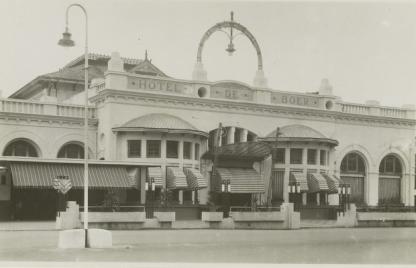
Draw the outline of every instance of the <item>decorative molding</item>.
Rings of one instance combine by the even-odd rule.
[[[350,114],[337,111],[328,111],[312,108],[308,109],[299,107],[280,106],[224,100],[214,99],[209,99],[180,96],[163,95],[146,92],[137,92],[105,89],[91,99],[97,106],[101,106],[104,102],[108,102],[138,104],[148,106],[153,106],[156,104],[167,107],[180,107],[181,109],[196,110],[202,110],[219,112],[258,115],[269,116],[281,116],[298,119],[310,119],[328,122],[333,122],[345,121],[342,123],[369,125],[389,127],[397,127],[413,129],[416,124],[416,120],[410,119],[394,118],[368,115]]]

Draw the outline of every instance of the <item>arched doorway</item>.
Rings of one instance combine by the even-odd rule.
[[[343,182],[351,186],[351,195],[350,199],[351,203],[360,204],[364,204],[364,196],[365,190],[364,184],[366,172],[365,160],[359,153],[353,152],[349,152],[343,159],[341,163],[340,174],[341,178]]]
[[[28,157],[39,157],[39,155],[38,151],[35,146],[34,143],[26,139],[17,139],[15,140],[14,140],[8,144],[3,152],[3,156],[9,156]]]
[[[380,164],[379,169],[379,204],[397,204],[401,203],[401,187],[402,167],[401,163],[397,156],[393,154],[389,154],[383,158]]]

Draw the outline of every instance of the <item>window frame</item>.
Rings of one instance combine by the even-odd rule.
[[[141,149],[142,147],[141,140],[134,139],[136,140],[127,140],[127,158],[140,158],[141,156]],[[138,154],[133,154],[131,146],[135,144],[138,145]]]
[[[192,142],[186,141],[184,141],[183,144],[183,156],[182,154],[183,159],[190,160],[192,160]],[[186,148],[186,146],[188,146],[190,147]],[[185,149],[189,149],[187,150]]]
[[[146,157],[149,158],[161,158],[161,140],[146,140]],[[158,150],[157,154],[151,155],[150,152],[151,145],[156,145],[158,146]],[[153,147],[152,149],[154,149]]]
[[[166,158],[177,159],[179,159],[179,141],[173,140],[166,140]],[[175,143],[176,145],[176,153],[174,154],[169,150],[173,148],[174,147],[170,148],[171,143],[172,144]]]
[[[290,164],[296,165],[303,164],[303,148],[290,148]],[[293,158],[294,156],[293,152],[295,151],[300,152],[300,161],[294,161],[295,159]]]

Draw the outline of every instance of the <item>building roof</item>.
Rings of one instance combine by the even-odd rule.
[[[67,64],[61,69],[57,71],[41,75],[36,78],[9,96],[11,98],[27,98],[33,93],[43,89],[41,84],[45,81],[56,82],[63,82],[80,84],[84,84],[84,54],[83,56],[78,57]],[[126,72],[132,72],[141,74],[167,77],[169,77],[154,65],[146,57],[146,60],[126,58],[122,58]],[[95,78],[104,78],[104,74],[107,69],[107,63],[111,57],[107,55],[96,54],[94,53],[88,53],[89,65],[89,81]]]
[[[213,149],[205,153],[202,157],[204,159],[213,159],[216,154],[218,158],[246,159],[253,160],[260,160],[265,158],[271,154],[271,148],[269,144],[265,142],[240,142],[242,143],[237,143],[226,145],[221,146],[216,148],[216,152]]]
[[[310,141],[325,142],[334,145],[338,145],[338,141],[328,138],[324,135],[318,131],[307,126],[295,124],[289,125],[283,127],[279,129],[280,134],[278,137],[278,141]],[[261,140],[268,141],[274,141],[276,138],[276,129],[270,133],[264,138]]]
[[[188,133],[201,135],[206,137],[209,135],[204,132],[199,130],[188,122],[178,117],[172,115],[159,113],[154,113],[152,114],[148,114],[131,120],[119,127],[113,128],[113,131],[123,132],[140,131],[149,131],[154,130],[159,132],[178,133]]]

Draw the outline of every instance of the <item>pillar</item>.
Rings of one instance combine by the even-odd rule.
[[[194,190],[190,193],[192,193],[192,204],[195,204],[195,195],[196,189],[194,192]]]
[[[146,167],[141,167],[140,170],[140,202],[141,204],[145,204],[146,198],[145,184],[146,180],[147,173],[146,171]]]
[[[364,184],[365,188],[365,197],[367,197],[365,201],[370,206],[376,206],[378,203],[378,195],[379,177],[379,173],[377,172],[368,172],[368,176],[365,180]]]
[[[235,127],[229,127],[227,133],[227,144],[234,144],[234,143]]]
[[[146,153],[147,155],[147,140],[145,139],[141,139],[141,156],[142,158],[146,158],[147,157]]]
[[[307,165],[307,148],[303,148],[302,155],[302,165]]]
[[[288,189],[290,174],[290,170],[289,166],[290,160],[290,148],[285,148],[285,166],[286,166],[285,170],[283,188],[283,198],[285,203],[288,203],[289,201],[289,194]]]
[[[179,204],[183,204],[183,190],[179,190],[179,195],[178,200],[179,198]]]
[[[180,168],[183,168],[183,160],[184,162],[183,153],[183,149],[184,143],[183,139],[181,139],[178,144],[178,157],[180,165]]]
[[[317,166],[321,166],[320,159],[320,148],[317,148],[316,163]]]
[[[162,159],[166,159],[167,157],[167,143],[165,137],[162,137],[161,144],[161,157]]]
[[[306,205],[307,203],[307,194],[308,193],[304,192],[302,194],[302,205]]]
[[[319,207],[320,204],[320,194],[318,191],[316,194],[316,202]]]
[[[246,129],[242,129],[240,133],[240,141],[243,142],[247,142],[248,130]]]

